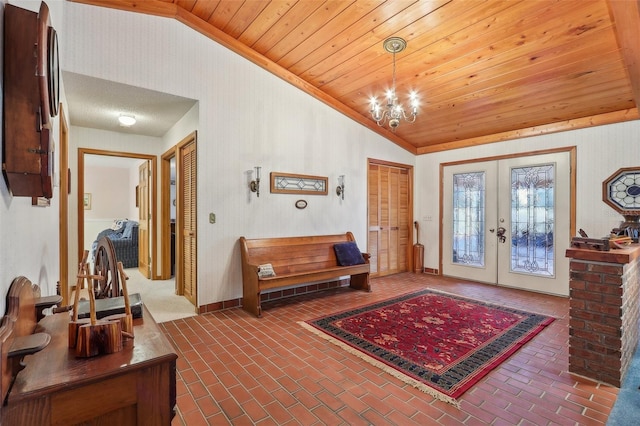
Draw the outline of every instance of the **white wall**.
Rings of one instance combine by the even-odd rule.
[[[138,166],[127,167],[108,167],[92,166],[85,168],[84,187],[84,192],[91,194],[91,209],[84,209],[84,248],[89,251],[98,233],[107,228],[112,226],[115,219],[123,219],[138,220],[138,210],[135,206],[135,190],[138,180]]]
[[[66,2],[65,7],[65,35],[69,43],[64,46],[64,70],[174,94],[198,100],[198,305],[240,297],[242,293],[240,258],[237,242],[240,236],[255,237],[314,234],[353,231],[362,249],[366,248],[366,213],[367,157],[376,158],[413,165],[414,156],[200,34],[173,20]],[[266,179],[271,171],[325,176],[329,177],[329,196],[305,196],[270,194]],[[248,191],[249,172],[257,165],[262,166],[264,179],[260,199]],[[346,174],[349,185],[346,199],[342,202],[333,193],[339,174]],[[305,197],[310,205],[304,210],[295,209],[294,201]],[[180,132],[165,144],[166,149],[187,134]],[[217,215],[217,224],[209,224],[208,216],[211,211]],[[104,149],[111,145],[105,140]]]
[[[127,197],[126,204],[128,208],[128,214],[124,216],[130,220],[139,221],[139,209],[136,203],[137,197],[137,193],[139,181],[139,167],[144,163],[143,159],[134,166],[128,169],[128,189],[125,193]]]
[[[85,220],[99,219],[112,221],[116,219],[129,218],[131,204],[135,205],[135,199],[132,199],[135,187],[130,180],[130,170],[127,168],[94,166],[85,169],[84,188],[84,192],[92,195],[91,209],[84,209]],[[137,172],[134,177],[137,179]],[[137,216],[132,217],[134,220]]]
[[[640,121],[634,121],[517,140],[419,156],[416,161],[416,189],[415,194],[416,220],[420,220],[421,235],[419,240],[425,244],[425,267],[438,269],[438,260],[439,226],[438,222],[440,189],[439,182],[439,167],[441,163],[525,152],[553,148],[575,146],[577,150],[576,170],[577,184],[576,229],[584,229],[590,236],[597,237],[607,236],[612,229],[621,223],[623,217],[602,201],[602,182],[621,167],[640,167]],[[432,217],[432,221],[422,220],[428,216]]]

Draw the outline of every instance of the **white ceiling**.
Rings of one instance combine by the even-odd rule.
[[[174,125],[194,106],[197,101],[190,99],[133,86],[118,83],[71,72],[63,71],[62,74],[68,105],[69,120],[71,125],[105,130],[124,133],[161,137]],[[119,126],[118,117],[122,113],[135,116],[137,120],[136,124],[130,127]]]

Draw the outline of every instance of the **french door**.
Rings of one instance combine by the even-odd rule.
[[[442,268],[445,275],[553,294],[568,295],[568,261],[563,254],[570,244],[570,152],[556,153],[446,166],[443,173]]]

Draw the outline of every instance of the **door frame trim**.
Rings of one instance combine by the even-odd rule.
[[[69,128],[66,117],[64,106],[61,102],[59,108],[60,117],[59,121],[60,157],[59,173],[60,177],[59,193],[60,197],[59,216],[59,268],[60,278],[58,284],[63,306],[69,305],[69,252],[68,248],[69,234],[69,196],[70,192],[69,147]]]
[[[170,186],[171,175],[170,168],[170,163],[171,159],[176,158],[177,164],[177,146],[174,146],[161,155],[161,175],[160,184],[161,188],[160,199],[160,222],[161,226],[160,237],[162,242],[161,247],[161,279],[166,280],[171,277],[170,252],[171,248],[170,223],[170,211],[171,207]],[[173,243],[177,245],[176,241]]]
[[[438,253],[439,259],[438,275],[443,276],[443,242],[444,182],[444,171],[445,167],[454,166],[464,164],[503,160],[507,159],[568,152],[570,159],[569,171],[570,201],[569,222],[570,224],[569,235],[575,235],[576,223],[576,172],[577,150],[576,146],[563,147],[511,154],[500,155],[478,158],[441,163],[439,167],[439,245]]]
[[[151,162],[152,174],[152,183],[151,188],[152,198],[151,207],[152,221],[150,234],[151,258],[152,265],[151,272],[151,280],[158,279],[159,277],[156,271],[157,267],[157,246],[156,242],[157,222],[157,156],[149,154],[126,152],[115,151],[85,148],[78,148],[78,178],[77,199],[82,201],[84,192],[85,155],[98,155],[129,158],[148,160]],[[78,262],[81,261],[84,248],[84,207],[82,203],[78,202],[77,210],[78,222],[77,228],[78,240]]]
[[[196,219],[197,217],[198,172],[197,170],[198,148],[197,131],[193,131],[174,146],[176,161],[176,200],[177,204],[176,209],[176,251],[175,282],[176,294],[184,296],[185,282],[185,271],[183,270],[184,260],[184,237],[182,232],[183,228],[182,202],[184,195],[184,183],[181,179],[184,172],[181,167],[181,153],[184,148],[191,143],[195,145],[196,161],[196,175],[195,173],[196,186],[195,190],[196,194]],[[199,293],[197,275],[197,259],[192,273],[196,278],[195,294],[193,303],[197,312],[199,308],[198,306]],[[196,220],[196,258],[197,254],[197,218]],[[184,297],[189,300],[186,296]]]

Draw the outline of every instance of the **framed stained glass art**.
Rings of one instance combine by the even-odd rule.
[[[625,216],[640,216],[640,168],[636,167],[630,168],[621,168],[603,182],[603,201],[615,210]]]
[[[305,175],[284,173],[280,172],[270,172],[271,189],[271,193],[307,194],[310,195],[328,195],[328,177]]]

